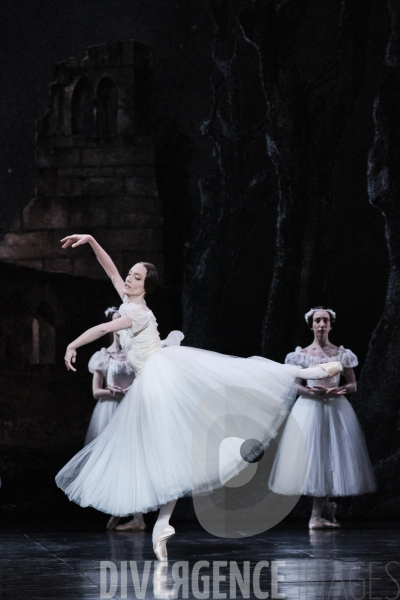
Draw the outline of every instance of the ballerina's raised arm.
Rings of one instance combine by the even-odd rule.
[[[91,235],[81,234],[76,234],[65,237],[61,241],[63,244],[62,248],[75,247],[88,243],[92,248],[98,260],[111,280],[122,300],[124,299],[125,293],[125,284],[116,266],[109,255],[105,251]],[[67,370],[77,371],[72,364],[76,362],[76,348],[87,344],[100,338],[108,333],[125,329],[131,326],[132,322],[129,316],[125,315],[123,317],[107,322],[100,324],[89,329],[68,345],[64,359]]]
[[[123,301],[125,295],[124,286],[124,282],[115,264],[111,258],[100,245],[91,235],[85,234],[76,234],[67,236],[61,240],[63,244],[62,248],[67,248],[71,246],[73,248],[88,243],[93,250],[97,259],[111,280],[111,281]]]

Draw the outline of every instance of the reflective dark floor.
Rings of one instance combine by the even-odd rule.
[[[168,543],[169,561],[165,563],[155,562],[151,542],[151,531],[130,533],[37,531],[18,529],[3,532],[0,536],[0,598],[26,600],[80,600],[106,598],[161,598],[266,598],[311,599],[364,599],[385,598],[393,600],[400,597],[400,527],[376,523],[364,528],[363,524],[351,523],[339,530],[309,532],[303,524],[287,528],[277,528],[250,538],[239,540],[226,540],[209,535],[199,527],[175,524],[176,534]]]

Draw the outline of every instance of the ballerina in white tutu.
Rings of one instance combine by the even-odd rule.
[[[251,360],[179,345],[183,333],[172,331],[162,345],[155,316],[143,301],[145,294],[151,292],[157,284],[157,271],[153,264],[142,262],[134,264],[124,282],[110,257],[90,235],[72,235],[63,239],[63,249],[89,243],[123,301],[119,309],[122,318],[93,327],[85,332],[68,346],[65,357],[66,368],[75,371],[76,349],[110,332],[119,331],[121,344],[135,372],[135,380],[102,433],[70,460],[56,476],[56,483],[74,501],[83,506],[91,506],[112,515],[122,516],[161,509],[152,534],[154,552],[159,560],[167,560],[166,542],[176,532],[169,522],[177,498],[217,489],[248,465],[235,451],[225,451],[223,461],[202,459],[192,441],[206,439],[216,414],[224,416],[238,413],[238,409],[246,406],[254,424],[254,437],[267,447],[287,413],[288,397],[300,372],[300,367],[279,364],[266,359]],[[342,370],[338,361],[303,370],[302,375],[313,379],[324,378]],[[210,406],[202,403],[211,391],[235,388],[235,395],[224,394]]]
[[[351,496],[372,492],[376,489],[375,477],[366,446],[364,435],[356,415],[345,395],[356,391],[356,379],[353,369],[359,362],[352,351],[341,346],[336,346],[329,341],[329,333],[336,318],[334,310],[317,307],[305,314],[305,319],[314,334],[314,342],[304,349],[298,347],[286,357],[286,363],[306,368],[334,360],[342,364],[346,384],[340,386],[340,373],[324,380],[323,385],[317,385],[313,378],[303,377],[298,384],[299,396],[291,412],[299,426],[307,445],[309,461],[308,472],[303,488],[299,490],[294,487],[295,475],[303,465],[304,458],[297,449],[290,421],[284,430],[269,481],[270,488],[276,493],[286,495],[294,495],[300,493],[313,497],[312,515],[309,524],[309,529],[340,527],[335,517],[337,503],[328,501],[330,497]]]
[[[95,353],[89,361],[88,369],[93,375],[92,383],[93,397],[98,400],[91,418],[85,440],[85,446],[99,435],[107,425],[122,399],[130,387],[135,377],[134,371],[120,344],[118,332],[113,332],[113,344],[107,348],[103,348]],[[107,524],[107,529],[121,531],[143,531],[146,527],[142,513],[137,513],[126,523],[117,525],[121,517],[111,516]],[[110,307],[104,313],[109,320],[114,320],[121,317],[116,307]]]
[[[98,401],[93,411],[85,439],[85,446],[98,436],[108,423],[115,411],[118,407],[121,400],[131,385],[135,376],[134,371],[124,352],[119,342],[119,336],[118,332],[113,332],[113,343],[108,347],[95,352],[89,361],[88,368],[93,375],[92,382],[93,397]],[[106,309],[105,313],[109,320],[114,320],[121,317],[116,306]]]

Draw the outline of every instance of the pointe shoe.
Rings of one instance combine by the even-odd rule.
[[[310,530],[319,529],[328,529],[335,528],[339,526],[339,524],[330,521],[322,517],[315,517],[310,519],[309,524],[309,528]]]
[[[164,528],[158,537],[155,541],[153,545],[153,549],[156,556],[158,560],[163,562],[168,560],[168,557],[166,547],[166,542],[175,534],[175,530],[172,526],[168,525],[164,527]]]
[[[333,362],[323,363],[319,364],[318,366],[325,370],[326,372],[324,379],[327,378],[332,377],[339,373],[343,372],[343,367],[340,361],[333,361]]]
[[[114,529],[116,524],[120,521],[120,517],[111,516],[106,525],[107,530],[112,530]]]
[[[121,525],[117,525],[115,528],[116,531],[142,531],[146,529],[146,525],[144,521],[140,522],[138,522],[133,519]]]

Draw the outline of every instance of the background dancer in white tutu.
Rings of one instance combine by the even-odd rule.
[[[333,361],[339,361],[343,366],[343,375],[347,383],[340,386],[340,373],[324,380],[323,384],[316,384],[313,378],[303,377],[298,382],[298,398],[291,413],[299,425],[308,448],[309,464],[307,480],[302,490],[293,489],[294,476],[303,465],[301,453],[297,452],[290,421],[284,431],[272,471],[269,484],[273,491],[280,494],[291,495],[299,493],[313,497],[312,515],[308,525],[310,529],[328,528],[340,526],[335,517],[337,503],[328,501],[330,497],[351,496],[372,492],[376,489],[375,477],[366,446],[364,435],[356,415],[345,395],[356,391],[356,379],[353,369],[358,363],[357,357],[351,350],[332,344],[329,340],[329,333],[336,318],[334,310],[317,307],[305,314],[305,319],[314,334],[314,342],[304,349],[298,347],[286,357],[286,363],[306,368]]]
[[[85,332],[68,346],[65,357],[66,368],[75,371],[76,349],[110,332],[119,331],[121,344],[135,372],[135,380],[102,433],[70,460],[56,477],[56,483],[74,501],[83,506],[90,506],[116,516],[128,515],[161,509],[152,534],[154,552],[159,560],[167,560],[166,542],[175,532],[169,521],[177,499],[183,496],[214,490],[248,465],[236,452],[226,452],[223,461],[204,461],[193,448],[193,439],[206,439],[214,417],[214,404],[203,409],[202,401],[212,390],[235,388],[235,395],[223,394],[215,410],[220,415],[238,414],[238,407],[246,406],[254,424],[254,437],[266,446],[275,435],[287,412],[285,407],[301,368],[296,366],[279,364],[269,360],[251,360],[179,345],[184,334],[172,331],[162,346],[155,316],[143,301],[145,294],[151,292],[157,284],[157,271],[153,264],[140,262],[132,266],[124,282],[110,257],[90,235],[72,235],[63,239],[63,249],[89,243],[123,301],[119,309],[122,318],[93,327]],[[339,361],[305,369],[301,376],[314,379],[325,378],[342,370]]]
[[[113,332],[113,343],[108,348],[104,348],[94,353],[89,362],[88,369],[93,374],[92,385],[93,397],[98,400],[93,412],[85,439],[86,446],[101,433],[118,407],[120,402],[130,387],[135,376],[134,371],[120,344],[118,332]],[[117,525],[121,517],[111,516],[107,524],[107,530],[115,529],[119,531],[143,531],[146,527],[142,513],[138,513],[130,520],[123,524]],[[110,307],[105,312],[106,317],[111,321],[121,317],[116,307]]]

